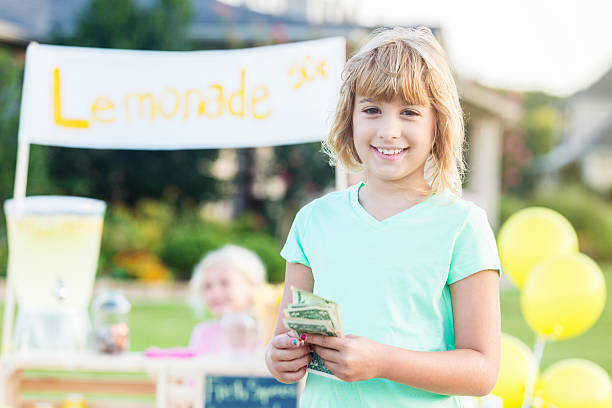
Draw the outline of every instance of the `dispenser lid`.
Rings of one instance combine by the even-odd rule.
[[[30,196],[26,197],[22,200],[16,199],[9,199],[4,202],[4,209],[7,215],[10,216],[20,214],[55,215],[63,214],[76,215],[102,215],[106,209],[106,205],[104,201],[90,198],[71,196],[59,196],[49,195],[47,196]]]

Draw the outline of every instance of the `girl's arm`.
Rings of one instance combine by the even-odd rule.
[[[283,295],[272,340],[268,345],[266,353],[266,363],[269,370],[276,379],[285,383],[290,383],[298,381],[305,375],[306,369],[305,367],[310,360],[311,346],[305,345],[303,341],[290,336],[282,321],[284,315],[283,311],[288,304],[292,302],[292,296],[291,287],[294,286],[299,289],[306,290],[312,292],[314,281],[311,269],[304,265],[299,263],[286,263],[285,281]]]
[[[499,302],[499,277],[497,271],[482,271],[450,285],[454,316],[455,338],[455,350],[440,352],[418,352],[402,350],[396,358],[390,358],[390,354],[382,354],[382,377],[438,393],[453,395],[468,395],[481,396],[489,394],[495,385],[497,379],[500,361],[501,347],[500,309]]]
[[[314,284],[314,280],[312,270],[308,267],[300,263],[291,263],[287,262],[285,275],[283,295],[281,302],[274,333],[276,335],[287,332],[289,330],[283,324],[282,320],[284,316],[283,311],[292,301],[292,294],[291,287],[293,286],[300,289],[312,292]]]
[[[497,271],[488,270],[479,272],[450,285],[454,315],[455,337],[455,350],[432,352],[413,351],[397,347],[382,344],[363,337],[349,335],[344,338],[337,338],[314,335],[307,335],[306,341],[315,345],[315,351],[324,359],[327,366],[337,377],[346,381],[354,381],[380,377],[439,394],[483,396],[489,394],[495,385],[499,369],[501,349],[501,337],[499,295],[499,279]]]

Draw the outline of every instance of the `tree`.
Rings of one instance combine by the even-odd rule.
[[[0,203],[13,196],[18,139],[19,113],[23,74],[23,66],[19,63],[6,51],[0,49],[0,160]],[[45,149],[40,146],[30,146],[29,167],[27,194],[44,194],[49,183],[46,170],[47,156]],[[7,249],[5,217],[0,215],[0,272],[3,276],[6,271],[7,257],[8,253]]]
[[[273,172],[282,176],[287,187],[284,197],[279,200],[266,200],[266,215],[277,237],[282,240],[285,236],[296,212],[302,206],[313,199],[318,197],[335,186],[335,169],[329,165],[327,156],[322,153],[320,142],[274,147],[275,156]]]
[[[2,202],[13,195],[16,164],[20,107],[23,75],[23,66],[14,59],[8,52],[0,50],[0,171],[0,198]],[[41,146],[31,146],[30,150],[27,194],[44,194],[49,183],[46,173],[47,161],[46,151]],[[0,217],[0,225],[5,220]]]
[[[144,197],[164,197],[171,201],[178,200],[196,202],[212,198],[218,194],[218,181],[209,174],[210,165],[218,157],[218,150],[152,151],[121,151],[51,148],[49,170],[57,193],[92,196],[109,201],[122,201],[132,204]],[[191,20],[191,4],[189,0],[157,0],[148,6],[140,6],[133,0],[92,0],[82,14],[73,33],[53,32],[54,44],[65,45],[150,50],[188,50],[190,45],[185,32]]]

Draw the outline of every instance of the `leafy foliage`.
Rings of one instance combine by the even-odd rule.
[[[23,73],[23,66],[13,58],[11,54],[0,49],[0,203],[13,196],[15,177],[18,137],[19,119]],[[28,173],[27,195],[47,193],[50,182],[46,172],[47,164],[47,152],[42,146],[30,146]],[[6,271],[8,255],[7,246],[5,217],[0,215],[0,274],[4,275]]]
[[[517,211],[523,208],[533,206],[542,206],[553,209],[567,218],[577,232],[580,245],[580,251],[593,258],[598,262],[605,262],[609,263],[612,259],[612,204],[602,199],[596,194],[589,191],[579,184],[571,184],[553,192],[534,195],[523,199],[515,196],[503,195],[501,202],[501,221],[503,222]]]
[[[209,172],[210,165],[218,156],[218,150],[162,151],[123,151],[50,148],[49,173],[53,180],[56,193],[90,196],[110,201],[132,204],[145,197],[163,197],[172,202],[183,200],[198,202],[216,197],[219,192],[219,183]],[[186,35],[186,30],[192,14],[190,0],[157,0],[148,6],[140,6],[133,0],[92,0],[81,16],[73,33],[54,32],[54,43],[64,45],[151,50],[187,50],[190,45]]]
[[[278,240],[262,231],[262,226],[258,224],[258,217],[253,214],[248,214],[231,223],[222,223],[200,217],[196,210],[183,209],[179,211],[168,204],[151,200],[142,200],[132,208],[120,205],[111,205],[106,216],[101,251],[100,274],[116,278],[135,279],[151,281],[172,279],[181,280],[190,279],[193,268],[204,255],[229,243],[243,246],[255,252],[266,266],[269,281],[274,283],[283,282],[285,263],[280,256],[280,244]]]

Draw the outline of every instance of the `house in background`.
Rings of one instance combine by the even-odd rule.
[[[187,30],[187,36],[196,45],[200,43],[214,46],[218,48],[230,48],[235,45],[250,46],[274,43],[289,42],[336,36],[343,36],[350,41],[358,41],[370,32],[368,28],[353,22],[347,18],[350,9],[345,6],[339,18],[329,11],[342,2],[338,0],[314,1],[288,1],[283,14],[271,14],[258,12],[244,6],[233,6],[225,2],[214,0],[192,0],[193,15],[192,22]],[[48,42],[54,30],[65,35],[73,32],[80,14],[91,0],[2,0],[0,11],[0,48],[10,49],[22,55],[29,41]],[[311,3],[320,3],[326,6],[321,9],[314,7],[315,15],[319,22],[314,22],[307,19],[308,15],[312,14],[313,7],[307,6]],[[136,3],[145,6],[155,0],[132,0]]]
[[[274,2],[259,0],[193,0],[193,20],[188,29],[188,35],[194,43],[221,48],[244,47],[266,44],[298,41],[335,36],[344,36],[348,43],[348,55],[358,48],[373,28],[360,25],[356,21],[358,3],[341,0],[278,0]],[[464,194],[465,198],[474,201],[485,209],[494,228],[498,228],[498,212],[501,189],[501,146],[504,135],[520,126],[523,114],[522,103],[475,82],[456,78],[465,114],[469,149],[466,153],[468,172]],[[47,42],[53,30],[68,33],[74,29],[78,16],[90,0],[3,0],[3,6],[0,10],[0,48],[11,49],[22,58],[29,41]],[[244,167],[244,160],[240,160],[242,152],[221,150],[219,161],[213,170],[219,178],[231,176]],[[268,181],[269,188],[253,183],[259,194],[282,195],[284,188],[275,179]],[[269,147],[256,148],[253,173],[258,174],[258,166],[264,166],[269,157]],[[336,178],[337,188],[343,188],[359,180],[360,174],[348,175],[339,171]],[[443,33],[439,28],[430,27],[438,39],[444,45]],[[231,216],[231,212],[225,207],[219,211],[219,215]],[[134,0],[146,5],[154,0]],[[269,12],[256,11],[243,4]],[[276,9],[270,9],[270,4],[274,4]]]
[[[467,163],[467,175],[464,187],[464,198],[473,201],[487,211],[489,221],[495,231],[499,226],[499,210],[502,187],[502,144],[506,135],[521,128],[524,114],[522,99],[511,96],[507,96],[473,81],[468,81],[457,78],[457,84],[466,119],[466,130],[467,150],[465,159]]]
[[[602,193],[612,192],[612,66],[606,73],[590,86],[572,95],[565,101],[564,110],[566,121],[562,136],[562,140],[558,147],[542,157],[537,158],[534,165],[535,171],[541,175],[539,188],[545,190],[558,187],[563,181],[561,171],[566,166],[572,163],[577,163],[580,170],[580,175],[584,183],[591,188]]]

